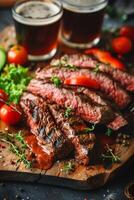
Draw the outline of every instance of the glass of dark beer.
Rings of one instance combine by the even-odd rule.
[[[40,60],[49,59],[55,55],[57,49],[58,41],[58,37],[60,26],[61,19],[63,12],[62,6],[60,2],[57,0],[19,0],[14,6],[12,10],[14,22],[15,22],[16,35],[18,43],[25,47],[27,49],[29,57],[29,60]]]
[[[63,0],[63,11],[64,9],[63,16],[62,24],[61,37],[62,41],[67,45],[71,47],[78,48],[87,48],[91,47],[99,42],[102,24],[106,6],[107,4],[107,0]]]

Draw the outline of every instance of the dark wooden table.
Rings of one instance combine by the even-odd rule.
[[[57,187],[46,185],[41,185],[36,183],[32,184],[21,183],[15,182],[2,182],[2,180],[0,180],[0,200],[53,200],[125,200],[124,194],[124,190],[125,186],[132,182],[134,182],[134,166],[132,163],[131,166],[127,167],[121,171],[121,173],[111,182],[102,188],[92,191],[80,191]],[[6,26],[12,23],[11,11],[7,9],[0,9],[0,31]],[[111,22],[106,24],[108,26],[106,27],[116,26],[118,22],[112,21]],[[134,24],[134,20],[132,19],[131,18],[129,22]]]

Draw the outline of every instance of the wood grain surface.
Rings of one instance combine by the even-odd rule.
[[[31,169],[26,169],[23,163],[18,163],[16,162],[18,159],[16,155],[11,152],[9,146],[1,141],[0,144],[0,180],[11,180],[18,181],[35,182],[56,185],[64,186],[77,189],[82,189],[84,190],[97,188],[105,184],[112,178],[115,176],[125,163],[127,163],[134,154],[134,138],[130,138],[130,145],[126,147],[118,144],[116,146],[116,152],[121,157],[121,162],[117,164],[111,164],[110,168],[106,168],[101,164],[97,164],[91,165],[87,167],[75,163],[75,171],[68,173],[63,172],[63,168],[65,161],[56,162],[51,169],[47,170]],[[10,45],[16,43],[14,29],[13,27],[7,27],[0,35],[0,44],[8,49]],[[0,131],[3,132],[7,131],[10,132],[15,132],[19,130],[19,128],[17,129],[12,127],[8,127],[7,125],[0,121]],[[69,53],[73,53],[75,51],[70,49]],[[25,133],[25,129],[22,131]]]

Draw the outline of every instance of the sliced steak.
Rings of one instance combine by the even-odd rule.
[[[134,75],[132,75],[124,71],[119,70],[109,66],[109,65],[104,64],[97,61],[86,55],[75,54],[70,56],[67,55],[63,56],[59,59],[54,59],[51,63],[51,65],[57,66],[61,65],[63,66],[70,65],[82,68],[88,68],[95,69],[97,66],[97,70],[101,72],[103,72],[110,75],[114,80],[119,82],[125,89],[129,91],[134,92]]]
[[[73,145],[74,145],[75,149],[75,157],[76,161],[80,163],[81,164],[88,165],[89,161],[89,158],[88,153],[89,155],[88,149],[87,147],[82,145],[79,139],[79,136],[75,134],[78,132],[78,129],[74,129],[79,127],[75,127],[77,126],[82,126],[83,129],[87,127],[85,123],[78,117],[74,116],[76,117],[69,116],[71,117],[67,118],[64,115],[64,109],[60,109],[59,106],[55,105],[49,105],[49,107],[56,121],[56,122],[61,129],[69,140],[71,140]]]
[[[51,167],[53,163],[54,160],[60,159],[64,158],[69,155],[69,154],[72,149],[72,145],[70,141],[66,139],[62,133],[57,127],[51,114],[48,108],[46,103],[40,98],[28,93],[25,93],[22,97],[20,103],[21,106],[23,110],[27,117],[27,122],[29,126],[32,133],[37,136],[38,141],[41,146],[46,154],[46,157],[43,159],[46,159],[46,165],[45,169],[47,169]]]
[[[43,81],[34,79],[33,78],[27,88],[28,91],[36,95],[38,95],[46,99],[51,103],[55,103],[65,108],[70,107],[75,111],[76,115],[80,116],[87,121],[91,123],[104,123],[108,122],[112,120],[114,116],[113,115],[107,106],[98,106],[94,105],[91,103],[89,103],[89,99],[87,99],[87,97],[83,95],[79,95],[75,94],[76,93],[72,91],[64,88],[58,88],[54,85],[50,83],[44,83]]]
[[[92,99],[92,101],[99,105],[105,105],[109,106],[109,109],[112,109],[115,115],[115,117],[113,121],[108,124],[107,123],[107,127],[111,128],[113,130],[117,130],[121,128],[122,127],[126,126],[128,123],[126,119],[117,111],[113,108],[115,107],[111,105],[110,102],[107,101],[103,99],[100,95],[93,91],[86,88],[80,87],[78,87],[77,90],[77,92],[82,93],[86,95],[91,99]],[[75,90],[76,92],[76,89]]]
[[[124,108],[130,103],[131,99],[131,98],[125,90],[118,86],[116,82],[115,82],[111,79],[105,75],[101,73],[96,73],[90,70],[86,69],[80,69],[76,70],[72,69],[69,69],[65,67],[52,67],[48,69],[44,69],[39,72],[36,73],[36,77],[43,80],[49,78],[50,78],[53,76],[57,76],[64,82],[65,79],[73,77],[77,77],[83,75],[97,81],[99,83],[101,92],[102,92],[105,94],[106,98],[110,99],[113,102],[120,108],[122,109]]]
[[[112,128],[111,129],[116,131],[117,130],[122,127],[126,126],[128,123],[126,119],[120,114],[119,113],[115,113],[115,119],[107,125],[108,128]]]

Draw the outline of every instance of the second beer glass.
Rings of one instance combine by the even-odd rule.
[[[64,11],[62,23],[61,38],[64,43],[69,46],[73,47],[84,48],[88,48],[98,43],[100,36],[101,29],[103,21],[104,14],[105,12],[105,8],[107,4],[107,0],[63,0],[63,5]]]

